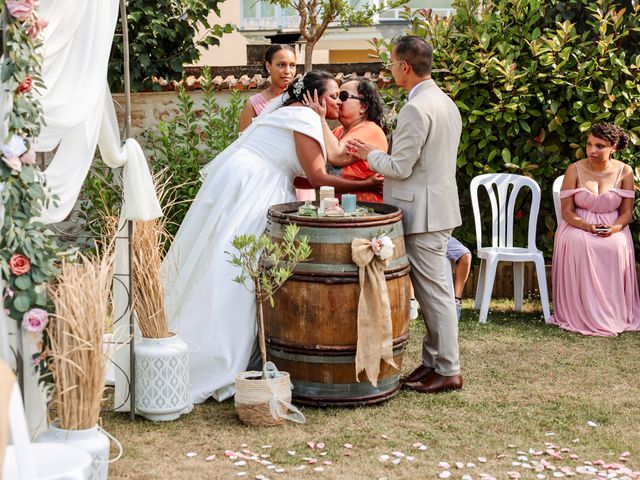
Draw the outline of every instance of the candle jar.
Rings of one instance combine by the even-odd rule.
[[[328,186],[321,186],[319,193],[319,209],[318,211],[320,215],[324,215],[324,199],[331,198],[335,198],[335,192],[334,187]]]
[[[345,213],[352,214],[350,213],[355,213],[356,209],[356,195],[354,194],[342,194],[342,207],[345,212]]]

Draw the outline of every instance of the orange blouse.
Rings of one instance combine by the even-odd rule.
[[[355,126],[346,134],[344,134],[344,126],[339,126],[332,131],[338,140],[343,141],[354,138],[373,145],[382,151],[386,152],[388,148],[388,143],[383,129],[373,122],[369,121],[365,121]],[[351,164],[346,166],[341,169],[341,176],[347,179],[362,180],[367,178],[375,173],[369,166],[367,160],[358,159]],[[355,194],[358,201],[380,203],[384,202],[382,195],[368,191],[350,192]]]

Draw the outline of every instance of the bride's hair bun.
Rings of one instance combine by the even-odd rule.
[[[319,96],[323,95],[327,90],[327,82],[334,79],[332,75],[325,71],[310,71],[290,83],[286,91],[287,95],[284,105],[289,105],[296,102],[300,102],[304,99],[304,95],[307,91],[312,95],[316,90]]]

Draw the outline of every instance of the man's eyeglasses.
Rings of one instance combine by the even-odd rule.
[[[384,68],[388,70],[390,70],[392,65],[399,63],[401,63],[405,61],[403,60],[400,60],[392,62],[387,62],[383,64]]]
[[[351,98],[359,100],[364,102],[366,100],[362,97],[361,97],[353,95],[346,91],[341,91],[338,97],[341,102],[344,102]]]

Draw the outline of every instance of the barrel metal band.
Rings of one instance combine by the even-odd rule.
[[[308,243],[333,244],[350,244],[354,238],[365,238],[370,239],[378,229],[371,227],[362,227],[345,229],[339,226],[335,228],[313,228],[301,226],[298,235],[307,237]],[[274,222],[268,222],[268,232],[270,236],[277,238],[283,238],[284,234],[283,231],[285,225]],[[392,230],[387,234],[392,240],[398,238],[403,238],[402,222],[397,222],[386,227]]]
[[[314,382],[292,380],[294,388],[293,393],[293,397],[314,397],[328,399],[351,399],[359,397],[368,397],[385,394],[398,388],[399,380],[399,375],[393,375],[393,376],[378,380],[377,388],[369,382],[365,380],[358,383],[333,384]]]
[[[355,361],[355,355],[318,355],[294,353],[290,353],[272,348],[268,348],[267,350],[270,357],[293,361],[316,364],[353,364]],[[393,350],[393,357],[398,356],[404,352],[404,344],[402,346]]]

